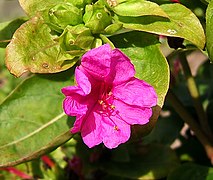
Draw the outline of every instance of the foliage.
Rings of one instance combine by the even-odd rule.
[[[192,2],[185,0],[176,1],[162,0],[59,0],[52,1],[48,0],[19,0],[20,5],[27,15],[27,17],[0,23],[0,137],[0,179],[25,178],[60,179],[175,179],[213,179],[211,166],[213,162],[212,107],[213,102],[212,79],[212,64],[208,61],[202,64],[199,58],[193,59],[193,63],[200,64],[195,75],[191,73],[187,59],[191,55],[198,53],[213,61],[213,44],[212,27],[213,1],[196,0]],[[83,143],[81,138],[78,134],[72,135],[70,131],[76,118],[68,116],[63,112],[62,104],[64,97],[61,92],[61,88],[75,84],[74,72],[84,54],[90,50],[107,43],[113,48],[118,48],[131,59],[136,71],[136,77],[147,82],[153,86],[158,96],[157,106],[152,108],[153,114],[148,124],[141,126],[135,125],[131,127],[132,135],[129,141],[112,150],[107,149],[102,144],[90,149]]]

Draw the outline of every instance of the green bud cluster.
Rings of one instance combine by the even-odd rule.
[[[100,46],[104,40],[99,36],[100,34],[111,35],[122,28],[122,23],[114,23],[112,17],[113,13],[109,5],[108,1],[104,0],[99,0],[92,5],[92,0],[77,0],[77,1],[62,3],[55,5],[44,11],[43,16],[46,24],[51,28],[52,32],[54,32],[59,36],[56,39],[59,43],[62,51],[69,54],[69,57],[74,58],[80,56],[84,53],[92,48]]]
[[[91,49],[95,38],[93,36],[89,28],[86,27],[82,24],[78,24],[80,25],[72,26],[67,26],[62,34],[59,38],[59,42],[62,49],[71,55],[75,57],[76,56],[80,56],[88,50]]]
[[[82,11],[73,5],[69,3],[65,3],[67,4],[59,4],[49,9],[48,13],[49,19],[50,24],[57,28],[56,29],[62,29],[66,28],[66,26],[70,25],[74,26],[82,23]]]

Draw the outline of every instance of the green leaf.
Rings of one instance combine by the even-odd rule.
[[[191,179],[208,180],[212,180],[213,178],[213,168],[208,167],[199,165],[198,164],[188,163],[187,164],[183,164],[183,165],[176,169],[170,174],[169,175],[167,180],[182,180]]]
[[[0,48],[0,105],[1,103],[15,87],[22,81],[24,77],[22,78],[16,78],[10,74],[8,70],[5,66],[4,62],[5,56],[5,48]]]
[[[149,145],[151,146],[146,146],[138,147],[134,150],[135,154],[131,153],[130,160],[131,161],[127,162],[126,162],[104,161],[100,166],[102,169],[112,175],[133,179],[159,179],[167,176],[172,170],[178,166],[178,162],[175,153],[169,148],[165,146],[155,145]]]
[[[55,40],[59,37],[55,35],[51,35],[51,31],[49,27],[44,23],[41,17],[35,17],[23,24],[15,33],[12,40],[9,44],[6,49],[6,65],[11,73],[18,77],[24,73],[28,71],[35,73],[53,73],[62,71],[72,67],[76,62],[78,60],[61,49],[59,42]],[[66,60],[66,63],[63,62]]]
[[[157,16],[168,17],[166,13],[162,10],[158,4],[149,1],[143,0],[130,0],[132,1],[127,1],[120,4],[112,8],[115,13],[121,16],[130,16],[134,17],[141,16],[152,15]]]
[[[154,128],[151,132],[151,133],[144,137],[143,138],[143,143],[147,144],[150,143],[158,143],[170,146],[179,136],[180,134],[180,132],[183,126],[183,122],[177,114],[170,110],[167,110],[164,106],[164,110],[165,112],[169,111],[171,113],[167,116],[163,117],[160,116],[156,123],[155,127]]]
[[[184,38],[194,44],[198,47],[202,49],[204,48],[205,42],[205,37],[203,29],[197,17],[188,9],[184,6],[180,4],[176,3],[172,4],[165,4],[160,6],[163,10],[169,17],[169,19],[161,17],[151,16],[134,17],[116,16],[114,18],[117,22],[123,23],[123,27],[130,29],[136,30],[143,31],[156,34],[168,36]]]
[[[16,19],[12,21],[0,23],[0,47],[5,48],[7,44],[8,44],[12,37],[14,32],[25,22],[26,22],[27,19],[25,18],[20,18]]]
[[[158,104],[161,108],[163,106],[165,97],[168,90],[169,84],[169,67],[165,58],[161,52],[159,48],[159,44],[160,45],[158,41],[154,36],[147,33],[139,32],[129,32],[127,33],[118,35],[111,37],[112,42],[114,43],[115,47],[120,48],[131,60],[135,67],[136,71],[136,77],[146,81],[154,87],[157,93],[158,97]]]
[[[52,150],[68,140],[73,136],[70,131],[74,118],[65,116],[62,108],[62,104],[64,97],[61,92],[61,88],[69,85],[73,85],[73,68],[72,70],[57,74],[51,75],[35,75],[27,79],[16,88],[0,106],[0,135],[1,139],[0,144],[0,167],[5,166],[12,166],[38,157]]]
[[[206,43],[207,47],[207,50],[211,61],[213,61],[213,28],[212,30],[213,22],[213,1],[211,1],[208,6],[206,12],[206,33],[207,45]]]

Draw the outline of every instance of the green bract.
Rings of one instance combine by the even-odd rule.
[[[63,33],[62,34],[59,38],[60,46],[61,44],[62,49],[68,53],[68,54],[73,55],[73,57],[79,56],[86,52],[87,50],[91,49],[94,41],[94,38],[91,33],[90,29],[86,27],[82,24],[75,26],[67,26]]]
[[[76,7],[71,4],[65,3],[67,4],[60,4],[53,7],[49,9],[48,14],[50,22],[54,24],[60,28],[64,29],[67,25],[74,25],[72,26],[82,23],[82,11]]]
[[[101,5],[97,3],[93,5],[87,5],[85,9],[85,13],[83,17],[84,22],[86,27],[90,28],[92,32],[92,33],[96,34],[98,33],[102,33],[107,26],[111,24],[112,18],[110,15],[109,11],[103,6],[101,6]]]

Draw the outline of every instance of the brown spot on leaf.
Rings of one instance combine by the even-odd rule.
[[[42,66],[43,68],[48,69],[49,67],[48,63],[43,63]]]

